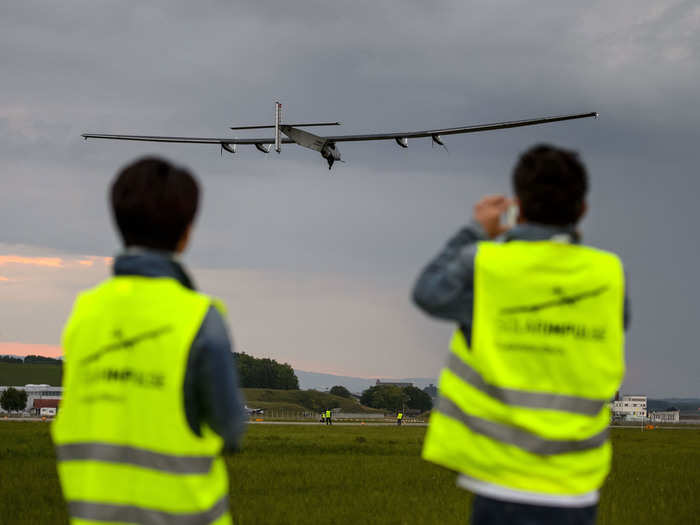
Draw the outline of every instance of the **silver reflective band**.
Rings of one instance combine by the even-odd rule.
[[[453,373],[473,387],[506,404],[511,405],[537,409],[545,409],[563,411],[590,416],[596,416],[605,405],[605,401],[565,395],[529,392],[513,389],[498,387],[486,382],[480,374],[463,361],[455,354],[451,352],[447,368]]]
[[[515,446],[531,453],[542,455],[550,455],[583,451],[598,448],[606,442],[608,435],[608,429],[584,440],[550,440],[512,426],[493,422],[465,413],[451,400],[443,396],[439,399],[438,412],[462,423],[472,431],[503,443]]]
[[[193,513],[173,513],[134,506],[124,505],[117,505],[79,501],[68,501],[68,509],[71,517],[87,520],[127,523],[134,523],[144,525],[203,525],[211,523],[226,513],[228,509],[228,495],[216,502],[210,509],[203,512]]]
[[[57,456],[60,461],[91,460],[127,464],[165,472],[184,474],[205,474],[209,472],[214,458],[210,456],[183,456],[164,454],[133,447],[91,442],[61,445],[56,447]]]

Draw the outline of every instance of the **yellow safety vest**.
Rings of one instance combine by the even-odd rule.
[[[72,523],[210,524],[230,524],[227,470],[221,454],[223,440],[204,424],[201,438],[192,431],[186,420],[183,385],[190,346],[210,306],[217,303],[207,296],[187,289],[173,279],[117,276],[79,295],[63,334],[64,364],[62,405],[52,430],[58,461],[58,472]]]
[[[556,495],[580,495],[600,488],[609,470],[612,449],[606,434],[610,416],[607,404],[619,387],[624,374],[624,278],[622,264],[615,255],[587,247],[549,241],[536,242],[516,241],[505,243],[481,242],[475,258],[472,340],[471,349],[459,329],[452,338],[449,362],[441,374],[439,385],[441,400],[431,415],[422,457],[478,480],[512,489]]]
[[[331,418],[331,412],[332,411],[328,410],[326,412],[326,418]]]
[[[403,417],[403,413],[398,413],[397,417],[400,421]]]

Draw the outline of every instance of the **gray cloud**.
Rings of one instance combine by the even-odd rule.
[[[700,367],[693,329],[700,312],[695,299],[700,293],[696,272],[700,259],[692,212],[700,187],[696,176],[697,100],[700,11],[695,2],[634,1],[575,3],[511,1],[496,3],[454,1],[429,2],[156,2],[145,5],[88,1],[52,6],[33,1],[0,6],[0,172],[3,182],[0,242],[28,244],[68,252],[112,255],[116,245],[106,209],[106,186],[120,164],[137,155],[155,151],[192,167],[205,183],[205,203],[189,258],[194,266],[213,272],[234,268],[273,275],[338,282],[307,294],[308,315],[299,318],[300,362],[347,367],[346,349],[332,352],[320,341],[341,336],[355,317],[353,346],[363,347],[362,326],[366,326],[368,348],[386,347],[385,359],[367,357],[353,374],[422,376],[446,346],[445,326],[422,319],[408,304],[408,290],[417,271],[455,229],[468,220],[471,206],[484,192],[509,191],[509,172],[519,151],[536,141],[552,141],[580,150],[592,176],[591,214],[584,224],[587,242],[621,253],[630,276],[634,321],[628,344],[629,374],[625,389],[653,394],[698,395],[695,373]],[[220,157],[216,147],[82,142],[80,132],[97,131],[226,136],[229,125],[272,121],[272,101],[281,99],[289,119],[342,119],[345,132],[408,129],[593,110],[601,112],[601,119],[448,139],[449,155],[425,141],[412,141],[407,151],[391,143],[342,145],[346,164],[329,174],[319,156],[290,146],[278,157],[243,148],[235,157]],[[234,330],[263,345],[262,327],[243,302]],[[363,302],[347,289],[355,286],[369,297],[374,289],[386,299],[375,324],[362,316]],[[285,305],[307,293],[303,287],[260,285],[261,293]],[[276,344],[264,351],[294,362],[294,354]],[[272,323],[281,323],[285,312],[271,309]],[[57,325],[65,311],[57,306],[51,326]],[[48,343],[55,329],[36,336]],[[412,336],[397,343],[397,330]],[[12,301],[3,301],[0,312],[12,308]]]

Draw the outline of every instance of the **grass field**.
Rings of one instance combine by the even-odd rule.
[[[389,523],[394,524],[467,524],[470,495],[455,487],[453,473],[421,461],[419,454],[425,427],[363,426],[279,426],[250,425],[242,453],[227,458],[231,481],[231,507],[237,524]],[[603,491],[598,523],[616,525],[700,523],[700,429],[639,431],[630,429],[612,429],[615,453],[612,473]],[[0,422],[0,524],[66,524],[66,518],[61,500],[47,424]]]

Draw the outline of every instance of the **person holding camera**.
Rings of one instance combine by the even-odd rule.
[[[458,232],[420,274],[413,290],[413,300],[426,314],[456,323],[447,365],[442,371],[439,384],[439,402],[431,417],[423,449],[423,458],[458,472],[458,485],[474,493],[471,524],[594,524],[600,488],[609,472],[612,452],[608,431],[610,416],[608,402],[619,388],[624,374],[624,340],[629,318],[624,271],[620,259],[614,254],[582,245],[577,225],[587,210],[588,175],[577,153],[548,145],[538,145],[521,154],[513,173],[514,201],[502,195],[483,197],[474,208],[473,222]],[[501,218],[513,204],[518,206],[517,225],[504,225]]]

